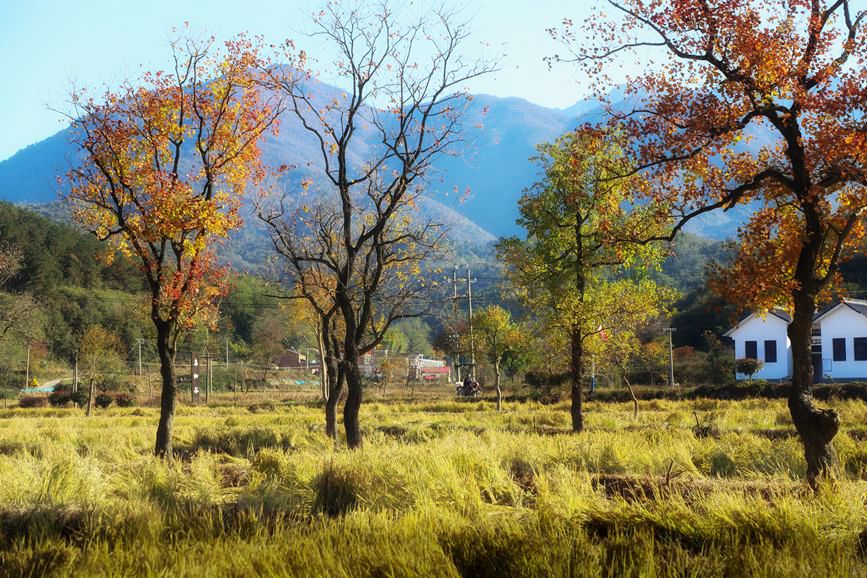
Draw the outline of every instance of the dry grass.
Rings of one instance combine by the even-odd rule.
[[[566,405],[511,404],[498,414],[489,403],[462,403],[447,399],[375,399],[361,410],[366,436],[364,450],[352,452],[324,438],[321,410],[309,403],[275,400],[211,407],[181,407],[175,424],[179,459],[166,464],[149,455],[158,411],[154,408],[108,409],[86,419],[76,410],[0,410],[0,563],[4,575],[117,575],[189,576],[252,575],[345,576],[720,576],[867,576],[865,533],[867,526],[867,449],[859,434],[867,423],[867,403],[838,402],[845,424],[837,444],[841,465],[838,479],[812,495],[800,483],[805,467],[782,402],[648,401],[634,420],[630,404],[587,404],[587,433],[570,435]],[[696,436],[694,412],[717,434]]]

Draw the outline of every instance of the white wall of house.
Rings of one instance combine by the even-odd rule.
[[[867,317],[842,304],[825,314],[820,320],[824,371],[831,379],[867,379],[867,360],[855,361],[854,338],[863,337],[867,338]],[[845,338],[845,345],[846,361],[833,360],[833,338]]]
[[[765,362],[764,367],[752,377],[756,379],[785,379],[791,376],[791,348],[787,333],[787,323],[780,318],[769,313],[764,319],[754,314],[749,317],[726,334],[734,340],[735,354],[735,359],[746,358],[746,341],[755,341],[757,345],[757,358]],[[768,363],[765,358],[765,341],[776,341],[777,361]],[[736,378],[740,380],[748,379],[746,375],[737,373]]]

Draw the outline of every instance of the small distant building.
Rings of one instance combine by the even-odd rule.
[[[409,358],[409,375],[410,379],[427,381],[442,380],[450,381],[451,369],[443,359],[428,358],[420,354],[413,357]]]
[[[290,348],[286,350],[273,360],[273,364],[280,369],[293,369],[313,367],[317,364],[315,360],[310,360],[308,366],[308,359],[305,354]]]
[[[752,376],[756,379],[772,379],[777,380],[790,378],[792,371],[791,345],[787,333],[787,328],[792,319],[785,311],[773,309],[763,317],[753,312],[725,334],[734,341],[735,359],[750,358],[762,360],[765,364],[760,371]],[[745,374],[735,374],[738,380],[748,379]]]

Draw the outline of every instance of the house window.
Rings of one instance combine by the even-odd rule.
[[[854,360],[859,361],[863,361],[867,360],[867,337],[855,337],[854,340]]]
[[[745,341],[745,358],[758,359],[757,348],[757,341]]]
[[[833,361],[846,361],[846,342],[845,338],[832,338],[833,356]]]
[[[764,361],[767,363],[777,363],[777,344],[776,340],[764,340]]]

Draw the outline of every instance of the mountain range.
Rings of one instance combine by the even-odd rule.
[[[519,98],[504,98],[481,94],[475,95],[470,103],[465,124],[464,145],[458,155],[440,157],[418,209],[427,216],[433,216],[450,226],[450,236],[454,242],[477,254],[499,237],[519,234],[517,202],[523,191],[538,178],[537,168],[529,159],[534,155],[536,145],[549,141],[583,123],[601,118],[602,110],[599,104],[590,100],[580,101],[566,109],[545,108]],[[71,142],[69,129],[65,129],[44,140],[26,147],[0,164],[0,200],[35,205],[56,202],[59,189],[57,177],[65,173],[79,154]],[[262,144],[262,158],[271,166],[287,165],[304,168],[320,163],[317,145],[296,119],[287,113],[282,117],[279,135],[269,135]],[[691,223],[690,231],[714,239],[729,238],[751,211],[745,207]],[[374,146],[373,133],[362,131],[357,136],[357,162],[363,163],[365,154]],[[320,98],[329,99],[340,92],[337,88],[317,82],[315,88]],[[261,235],[249,232],[240,236],[255,244]]]

